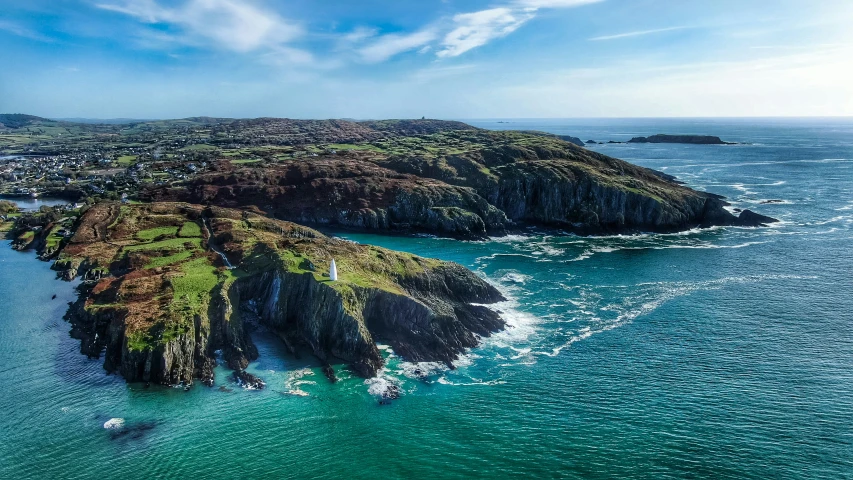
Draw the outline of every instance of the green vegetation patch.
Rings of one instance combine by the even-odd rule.
[[[45,241],[47,249],[54,249],[58,248],[64,238],[58,234],[58,231],[64,228],[62,225],[57,225],[52,228],[51,232],[47,236]]]
[[[368,144],[328,144],[327,146],[329,149],[345,151],[355,150],[360,151],[372,151],[381,153],[385,151],[376,145]]]
[[[190,145],[179,150],[184,151],[214,151],[218,149],[217,147],[211,145],[205,144],[196,144],[194,145]]]
[[[124,155],[126,156],[121,156],[117,158],[117,162],[119,165],[126,166],[130,166],[136,161],[137,157],[136,155]]]
[[[262,159],[234,159],[229,161],[231,162],[229,163],[236,164],[248,164],[257,163],[262,161]]]
[[[174,226],[168,226],[166,227],[159,227],[143,230],[136,233],[136,237],[141,240],[149,242],[160,236],[172,236],[176,235],[178,231],[178,227]]]
[[[201,249],[201,238],[173,238],[151,243],[133,245],[124,247],[124,251],[128,252],[145,251],[180,250],[193,249]],[[178,227],[171,227],[176,229]]]
[[[197,223],[193,222],[185,222],[178,233],[179,237],[201,237],[201,228]]]
[[[187,262],[180,266],[182,274],[171,278],[171,282],[174,294],[173,310],[186,312],[199,313],[207,306],[211,291],[220,283],[220,276],[217,270],[206,257]]]
[[[185,250],[171,255],[154,258],[149,261],[150,262],[144,266],[147,269],[162,267],[183,261],[191,257],[195,253],[190,250]]]

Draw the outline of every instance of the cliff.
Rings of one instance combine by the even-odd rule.
[[[453,237],[483,237],[489,232],[501,232],[509,223],[504,214],[481,197],[472,188],[448,184],[441,181],[398,172],[357,156],[337,156],[304,161],[286,161],[268,165],[264,169],[244,168],[223,171],[215,174],[202,176],[178,188],[155,188],[147,192],[147,198],[156,201],[177,201],[215,205],[232,208],[250,207],[263,214],[304,224],[333,225],[365,230],[382,231],[426,231]]]
[[[321,225],[336,225],[370,231],[418,231],[453,237],[476,238],[531,226],[549,227],[586,234],[676,231],[715,225],[754,225],[749,217],[736,217],[727,211],[722,197],[690,189],[669,176],[582,148],[552,135],[526,132],[451,129],[434,134],[372,143],[313,157],[239,166],[223,161],[217,171],[201,175],[183,184],[147,188],[141,196],[152,201],[179,201],[248,209],[286,220]]]
[[[81,352],[97,358],[104,351],[104,367],[134,381],[190,385],[195,378],[211,385],[217,350],[241,381],[261,385],[243,370],[258,354],[247,332],[247,322],[254,318],[279,336],[291,350],[307,348],[326,364],[343,360],[359,375],[372,377],[384,363],[375,342],[386,342],[402,357],[415,361],[441,361],[451,366],[461,352],[478,344],[479,339],[503,328],[504,324],[497,313],[480,305],[503,300],[493,287],[460,265],[331,238],[305,227],[234,210],[177,203],[157,203],[145,205],[97,204],[84,213],[77,223],[75,233],[59,251],[54,266],[64,278],[85,277],[79,301],[68,311],[73,336],[81,340]],[[333,282],[328,277],[329,262],[335,258],[340,280]]]

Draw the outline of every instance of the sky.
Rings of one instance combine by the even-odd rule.
[[[29,113],[54,118],[182,118],[187,116],[325,118],[458,118],[853,116],[853,0],[841,0],[191,0],[0,0],[0,113]]]

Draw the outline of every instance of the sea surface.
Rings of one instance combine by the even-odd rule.
[[[38,211],[43,206],[55,206],[68,204],[67,200],[56,198],[44,197],[32,198],[28,196],[6,196],[0,195],[0,200],[12,201],[17,204],[22,211]]]
[[[536,129],[606,142],[659,133],[710,134],[743,144],[722,146],[639,144],[592,145],[591,149],[677,176],[692,187],[726,195],[735,208],[748,208],[783,220],[767,229],[719,228],[677,234],[597,237],[518,235],[481,242],[344,234],[349,239],[463,263],[498,286],[511,300],[498,306],[511,325],[466,355],[453,372],[438,365],[412,365],[392,356],[379,379],[365,382],[338,366],[340,383],[329,385],[314,361],[289,357],[281,344],[262,332],[254,336],[262,357],[249,368],[268,382],[266,391],[236,389],[220,367],[215,388],[147,388],[104,373],[100,361],[84,358],[62,317],[76,285],[55,280],[48,264],[0,245],[0,478],[362,478],[750,478],[754,479],[853,478],[853,120],[532,120],[497,123],[498,119],[471,122],[486,128]],[[391,405],[380,406],[374,395],[386,381],[399,384],[405,394]]]

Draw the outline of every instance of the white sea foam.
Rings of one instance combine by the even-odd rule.
[[[125,418],[112,418],[103,424],[103,428],[108,429],[122,429],[125,425]]]
[[[837,216],[830,219],[824,221],[807,223],[806,225],[812,225],[816,226],[825,225],[832,223],[842,222],[843,223],[851,223],[853,220],[853,216],[847,215],[840,215],[842,216]]]
[[[476,242],[486,242],[503,243],[526,242],[530,240],[535,237],[529,235],[515,234],[498,237],[491,237],[487,240]]]
[[[440,375],[447,370],[447,365],[441,362],[400,362],[397,366],[396,373],[407,378],[417,380],[432,376]]]
[[[521,284],[525,284],[533,278],[529,275],[522,274],[518,272],[509,272],[502,276],[500,279],[501,282],[510,283]]]
[[[502,384],[506,384],[506,381],[498,379],[485,381],[483,380],[471,379],[475,381],[465,382],[454,382],[449,379],[445,377],[440,377],[437,381],[437,383],[453,386],[490,386]]]
[[[557,346],[547,350],[533,351],[531,355],[553,357],[558,355],[565,349],[574,343],[627,324],[642,316],[650,314],[670,300],[704,290],[718,290],[730,284],[753,283],[770,280],[791,279],[817,279],[813,276],[781,275],[754,275],[748,276],[728,277],[700,282],[648,282],[631,285],[611,285],[607,286],[579,285],[572,288],[579,291],[580,298],[569,301],[579,309],[575,313],[582,316],[571,321],[582,321],[587,324],[569,332],[564,341]],[[612,295],[602,295],[599,290],[630,290],[622,297],[620,302],[614,302],[601,305],[602,299]]]
[[[309,393],[301,389],[301,386],[306,385],[316,385],[316,382],[308,380],[303,380],[304,377],[309,376],[313,376],[314,372],[308,368],[288,372],[286,377],[284,386],[288,394],[298,396],[309,396]]]
[[[567,261],[571,262],[582,261],[587,259],[593,256],[595,252],[591,250],[587,250],[574,258]]]
[[[368,386],[368,394],[378,397],[383,397],[388,392],[396,389],[403,393],[400,387],[400,380],[390,375],[387,368],[382,368],[377,372],[377,376],[364,380],[364,384]]]

